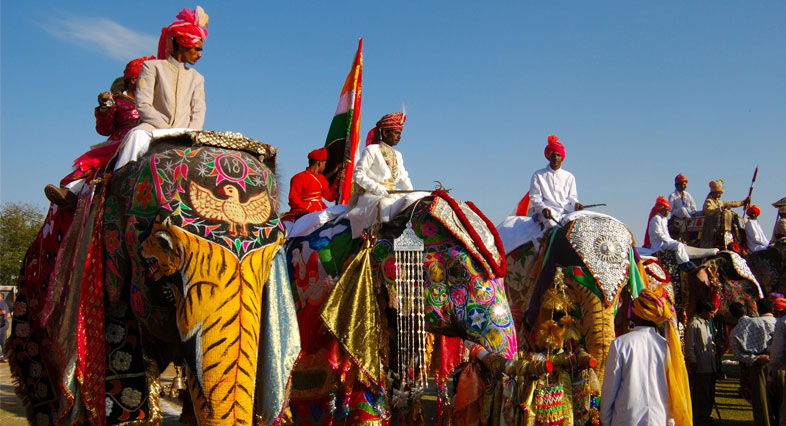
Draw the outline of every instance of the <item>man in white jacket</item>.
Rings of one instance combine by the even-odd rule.
[[[765,235],[757,219],[760,214],[760,208],[754,204],[747,208],[747,213],[749,217],[745,225],[746,239],[749,252],[754,252],[767,249],[769,245],[769,241]]]
[[[413,187],[407,171],[405,167],[401,153],[393,148],[400,142],[401,134],[406,117],[404,113],[398,112],[383,116],[369,133],[366,142],[366,147],[354,169],[353,178],[357,186],[357,203],[350,202],[350,208],[348,215],[351,224],[353,237],[359,236],[363,230],[376,223],[388,221],[392,215],[409,205],[413,200],[396,203],[403,195],[389,193],[398,188],[411,191]],[[427,194],[416,193],[415,199]]]

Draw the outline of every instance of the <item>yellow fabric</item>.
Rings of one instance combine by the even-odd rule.
[[[380,385],[381,377],[380,353],[379,348],[381,329],[380,323],[381,318],[374,289],[370,260],[371,248],[368,246],[358,253],[339,279],[322,308],[320,315],[326,327],[336,338],[363,373],[361,381]]]
[[[632,311],[641,318],[659,324],[665,322],[665,328],[668,345],[667,368],[666,372],[669,391],[669,397],[671,412],[677,426],[692,426],[692,405],[690,397],[689,383],[680,341],[676,328],[676,322],[673,317],[674,311],[667,298],[657,295],[663,293],[663,286],[654,291],[647,289],[641,291],[639,297],[632,302]]]

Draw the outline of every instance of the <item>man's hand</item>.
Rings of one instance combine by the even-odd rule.
[[[576,211],[580,211],[584,209],[584,207],[582,203],[576,202],[575,205],[575,209]]]
[[[544,218],[554,220],[551,210],[547,208],[544,208],[541,212],[541,213]]]
[[[110,107],[114,105],[114,103],[112,95],[108,92],[101,92],[98,96],[98,103],[101,108],[106,108]]]
[[[376,195],[378,195],[382,197],[386,197],[390,194],[389,193],[386,188],[380,185],[380,188],[376,191]]]
[[[760,366],[769,363],[769,355],[767,354],[763,354],[757,356],[754,362],[754,365]]]

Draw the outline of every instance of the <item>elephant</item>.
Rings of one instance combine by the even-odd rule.
[[[406,423],[422,423],[413,407],[421,389],[402,385],[408,378],[426,377],[429,361],[437,373],[446,361],[444,336],[452,336],[475,342],[506,359],[514,358],[517,345],[503,279],[505,264],[504,254],[494,227],[473,204],[456,201],[440,189],[392,217],[390,221],[367,230],[361,238],[352,239],[349,221],[340,217],[306,235],[289,238],[286,248],[287,264],[292,284],[301,336],[302,350],[292,375],[292,394],[288,415],[295,424],[386,424],[394,408],[406,414]],[[336,331],[335,322],[348,321],[354,337],[370,315],[378,319],[371,338],[353,349],[351,339]],[[421,242],[422,250],[410,252],[409,262],[395,247],[404,235]],[[421,311],[407,326],[407,291]],[[348,280],[347,275],[362,270],[369,274],[365,287],[356,285],[364,279]],[[331,304],[339,292],[352,292],[345,305]],[[357,315],[356,304],[372,299],[365,315]],[[353,268],[364,256],[367,261],[362,269]],[[381,372],[370,374],[380,363],[384,366]],[[416,351],[413,357],[407,357],[407,347]],[[441,400],[446,399],[448,389],[442,389]],[[345,286],[350,280],[356,283],[351,290]],[[436,361],[439,352],[443,363]]]
[[[631,277],[640,275],[638,254],[634,251],[632,234],[624,224],[610,216],[589,212],[577,212],[569,215],[562,224],[547,231],[537,249],[533,241],[510,247],[507,253],[508,270],[505,279],[509,291],[511,307],[519,336],[519,351],[540,352],[545,350],[558,351],[562,349],[562,339],[543,339],[551,335],[562,335],[567,343],[572,334],[574,347],[568,349],[586,350],[597,362],[593,369],[602,383],[603,370],[610,343],[616,336],[615,318],[623,294],[629,294]],[[525,222],[532,219],[519,218]],[[505,235],[510,241],[516,239]]]
[[[157,424],[161,422],[159,373],[173,361],[184,364],[188,386],[182,420],[203,425],[260,423],[259,398],[270,390],[272,379],[257,380],[267,321],[286,321],[286,317],[266,318],[268,286],[290,287],[270,274],[286,234],[277,217],[278,186],[275,171],[276,149],[233,132],[191,131],[153,141],[145,156],[93,182],[73,216],[53,206],[42,229],[26,257],[20,279],[10,353],[19,393],[26,405],[28,420],[37,424]],[[290,346],[299,351],[299,343],[288,340]]]
[[[754,275],[767,293],[773,292],[781,294],[786,294],[786,240],[783,239],[772,242],[770,246],[764,250],[750,253],[746,257],[746,261]]]

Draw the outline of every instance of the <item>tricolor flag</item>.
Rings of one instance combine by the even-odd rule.
[[[359,130],[361,113],[362,77],[363,62],[362,57],[362,38],[360,38],[358,47],[352,67],[345,81],[337,108],[329,129],[325,144],[328,154],[328,160],[323,174],[331,185],[338,176],[343,164],[346,174],[340,184],[337,204],[347,204],[352,192],[352,173],[354,166],[355,156],[359,141]]]

